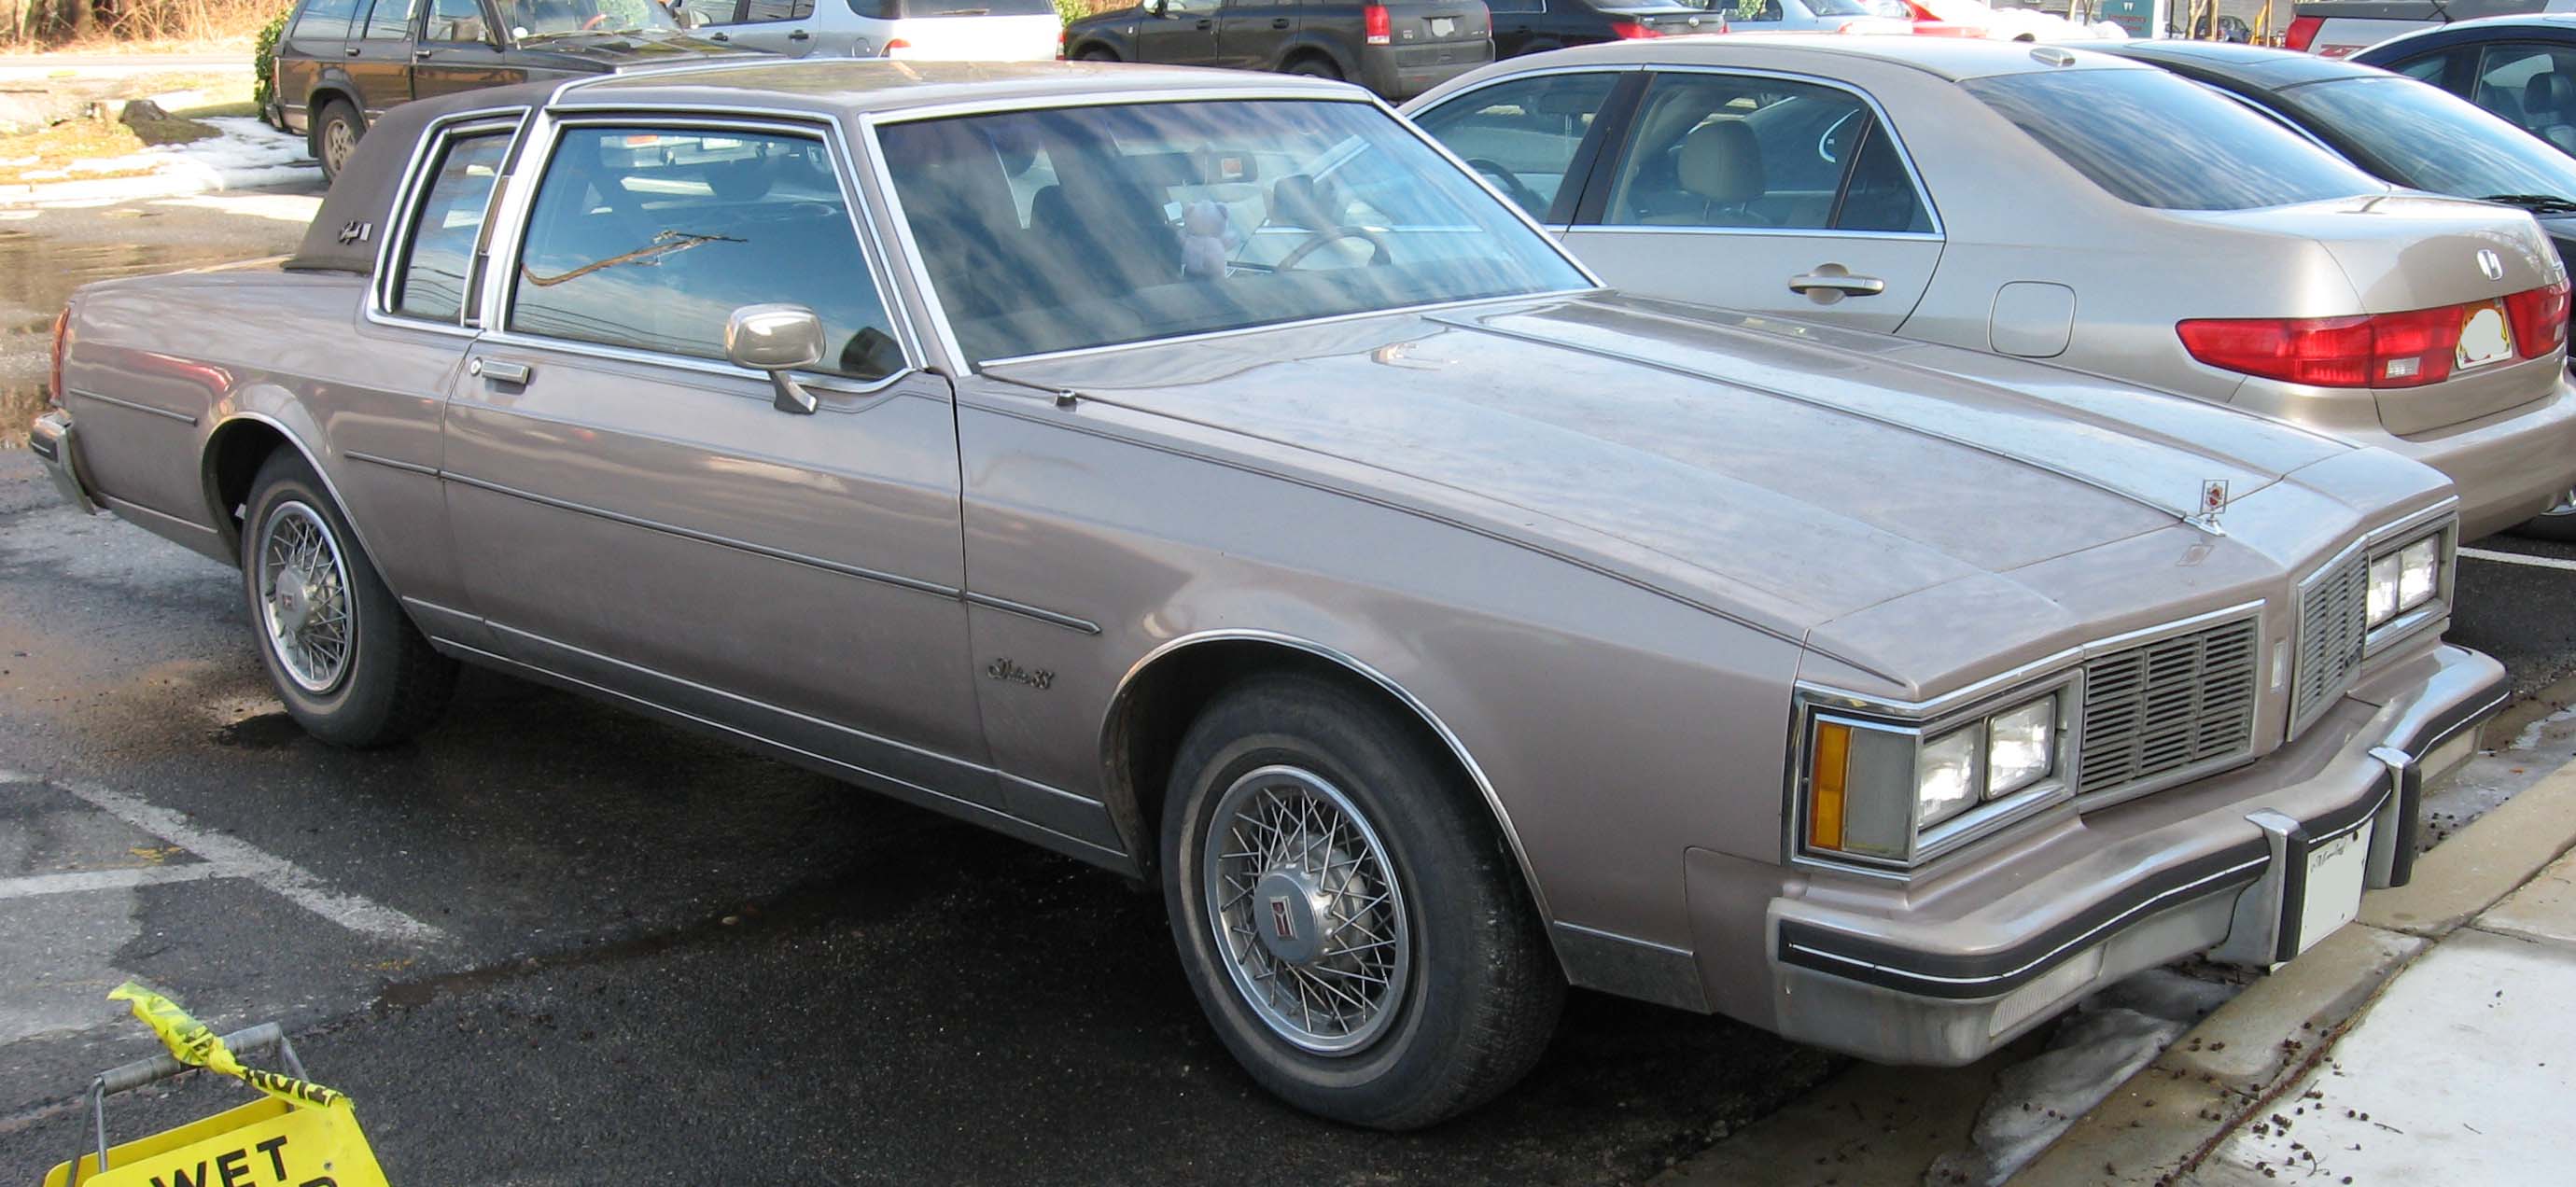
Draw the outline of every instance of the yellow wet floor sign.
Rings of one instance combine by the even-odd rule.
[[[152,1028],[178,1062],[238,1078],[265,1094],[263,1099],[169,1131],[109,1149],[104,1172],[95,1153],[52,1168],[44,1187],[307,1187],[388,1187],[345,1095],[316,1084],[242,1064],[220,1037],[164,997],[129,981],[108,996],[128,1003],[136,1017]]]

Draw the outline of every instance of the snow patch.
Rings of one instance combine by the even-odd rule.
[[[2576,721],[2576,705],[2572,705],[2531,723],[2518,733],[2508,749],[2516,751],[2528,751],[2537,749],[2552,726]]]

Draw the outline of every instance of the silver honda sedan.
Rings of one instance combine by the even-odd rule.
[[[2568,279],[2542,232],[2520,211],[2397,190],[2190,81],[2082,50],[1954,38],[1667,38],[1522,57],[1462,76],[1406,105],[1405,112],[1544,224],[1612,284],[1633,292],[1871,330],[2066,366],[2258,411],[2433,464],[2460,486],[2466,534],[2503,530],[2562,502],[2576,476],[2576,400],[2565,371]]]

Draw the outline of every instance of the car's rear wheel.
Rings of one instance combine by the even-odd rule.
[[[1116,62],[1120,60],[1115,53],[1105,48],[1094,46],[1083,49],[1077,56],[1077,60],[1089,62]]]
[[[431,724],[445,708],[457,678],[457,663],[437,653],[412,625],[359,546],[344,517],[305,458],[281,447],[260,468],[246,503],[241,534],[241,563],[250,617],[264,665],[289,715],[317,739],[342,746],[371,747],[402,740]]]
[[[1289,74],[1321,78],[1339,81],[1346,77],[1337,65],[1329,59],[1318,55],[1310,55],[1288,62],[1283,71]]]
[[[356,108],[345,100],[333,99],[324,104],[314,123],[311,150],[321,164],[326,182],[336,178],[364,134],[364,124]]]
[[[1474,790],[1428,737],[1340,683],[1282,674],[1241,683],[1212,702],[1185,734],[1169,786],[1161,836],[1165,890],[1176,943],[1194,992],[1222,1041],[1260,1084],[1298,1107],[1340,1121],[1390,1130],[1430,1125],[1479,1105],[1517,1082],[1544,1052],[1566,990],[1509,850]]]

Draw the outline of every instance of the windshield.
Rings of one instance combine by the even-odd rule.
[[[1395,119],[1364,102],[1283,100],[1110,105],[923,120],[887,125],[877,135],[908,225],[960,344],[970,360],[982,361],[1433,303],[1589,288],[1591,283],[1545,238]]]
[[[2163,70],[2113,69],[2063,69],[1970,79],[1959,84],[2116,198],[2145,207],[2199,211],[2250,209],[2387,192],[2388,186],[2237,102]]]
[[[516,39],[523,40],[575,33],[628,33],[646,31],[680,31],[674,19],[658,0],[504,0],[500,8]]]
[[[2398,76],[2349,78],[2280,91],[2281,102],[2323,126],[2386,169],[2401,183],[2433,192],[2470,197],[2514,195],[2576,199],[2576,161],[2498,117],[2438,87]]]

